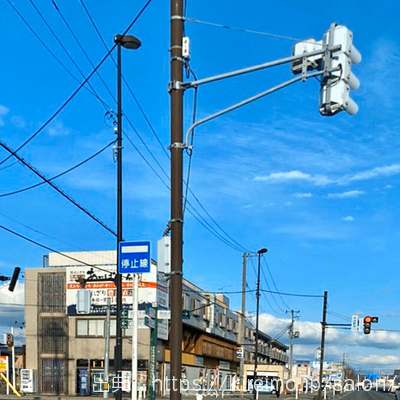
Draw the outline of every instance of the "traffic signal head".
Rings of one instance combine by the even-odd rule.
[[[13,292],[15,288],[21,269],[20,267],[16,267],[14,270],[13,275],[10,282],[9,287],[8,286],[9,291]]]
[[[371,330],[371,324],[373,323],[377,323],[379,319],[380,318],[376,317],[367,316],[365,317],[364,318],[364,334],[370,334]]]
[[[346,26],[333,24],[325,34],[323,40],[323,44],[328,47],[337,46],[341,46],[339,51],[327,53],[323,61],[323,66],[325,73],[321,81],[320,94],[320,102],[319,109],[321,114],[325,116],[332,116],[344,110],[351,115],[355,115],[358,111],[358,105],[350,98],[350,89],[356,90],[361,85],[356,76],[352,73],[351,68],[352,64],[358,64],[361,60],[361,55],[353,44],[353,34]]]

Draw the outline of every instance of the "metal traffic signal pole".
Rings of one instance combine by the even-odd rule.
[[[321,400],[322,392],[322,383],[323,365],[324,361],[325,343],[326,326],[327,326],[326,320],[327,314],[327,305],[328,293],[327,291],[324,292],[323,315],[321,326],[322,324],[321,344],[320,364],[319,377],[319,384],[318,395],[317,400]]]
[[[183,69],[182,46],[184,17],[183,12],[183,0],[171,0],[170,7],[171,16],[170,25],[170,83],[169,87],[171,99],[171,144],[170,148],[171,154],[171,217],[170,221],[171,233],[171,314],[170,349],[170,374],[172,381],[177,383],[177,387],[172,386],[170,393],[171,400],[181,400],[180,389],[182,358],[182,288],[183,220],[183,206],[182,201],[183,185],[183,90],[180,85],[183,79]]]

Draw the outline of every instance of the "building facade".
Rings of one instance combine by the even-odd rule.
[[[112,377],[116,328],[115,311],[116,291],[112,281],[107,281],[115,273],[116,251],[63,253],[74,259],[53,253],[47,255],[42,268],[27,269],[25,274],[26,336],[26,368],[36,370],[38,392],[44,394],[71,394],[93,392],[97,387],[105,368],[104,353],[105,343],[104,330],[107,298],[111,298],[111,309],[110,372]],[[238,377],[238,336],[239,314],[229,308],[229,299],[223,295],[205,291],[185,279],[183,285],[183,335],[182,378],[192,383],[186,388],[189,394],[198,389],[193,386],[195,379],[202,389],[232,390]],[[166,311],[169,307],[168,282],[163,271],[158,271],[156,263],[152,261],[151,272],[140,277],[139,288],[138,360],[139,384],[145,387],[149,374],[150,344],[150,330],[144,323],[145,308],[153,304]],[[168,389],[170,351],[168,339],[169,319],[158,319],[158,339],[156,348],[158,388],[159,393],[165,394]],[[261,332],[260,339],[259,370],[270,364],[274,365],[270,372],[274,374],[278,367],[285,368],[287,347]],[[123,369],[129,378],[132,365],[131,328],[123,329]],[[246,327],[246,377],[251,376],[253,358],[254,328],[248,321]],[[78,281],[83,278],[88,279],[84,288],[90,292],[91,305],[89,313],[80,315],[78,305],[78,293],[82,288]],[[126,275],[123,281],[123,307],[128,310],[132,309],[132,277]],[[284,375],[279,369],[278,374]]]

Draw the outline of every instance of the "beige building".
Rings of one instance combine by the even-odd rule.
[[[27,269],[25,273],[26,331],[26,368],[37,370],[39,393],[58,394],[76,394],[79,390],[79,380],[81,375],[87,375],[92,384],[97,376],[104,371],[104,353],[105,345],[104,330],[105,316],[96,309],[97,315],[75,315],[68,300],[69,294],[68,271],[78,263],[60,256],[50,254],[45,268]],[[150,345],[150,330],[144,326],[138,330],[138,366],[139,370],[147,371]],[[74,257],[87,263],[94,264],[103,268],[109,265],[115,269],[115,252],[80,253],[73,253]],[[131,370],[132,351],[131,340],[131,329],[124,329],[123,350],[123,370]],[[110,370],[112,373],[114,354],[116,323],[115,316],[111,318],[110,363]],[[114,289],[104,288],[105,283],[97,284],[102,287],[96,290],[112,296]],[[158,355],[162,359],[163,354],[161,350]],[[100,294],[96,294],[96,302]]]

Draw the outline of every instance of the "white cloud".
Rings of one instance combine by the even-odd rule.
[[[387,185],[383,188],[386,189],[391,189],[395,186],[391,185]]]
[[[9,112],[10,111],[8,107],[1,105],[0,106],[0,126],[4,126],[4,118]]]
[[[22,342],[21,341],[23,335],[20,327],[24,321],[24,307],[20,305],[24,303],[24,285],[18,282],[13,293],[8,290],[8,285],[5,285],[0,288],[1,303],[0,312],[0,335],[3,333],[9,332],[10,326],[14,326],[16,330],[15,335],[18,342]]]
[[[330,198],[342,199],[343,198],[355,198],[365,194],[366,193],[365,191],[355,190],[350,190],[352,191],[348,191],[339,193],[329,193],[327,197]]]
[[[313,175],[297,170],[293,170],[288,172],[277,172],[262,176],[255,176],[252,180],[258,181],[262,181],[272,183],[278,183],[298,181],[303,181],[310,182],[318,186],[323,186],[335,182],[323,175]]]
[[[348,174],[337,177],[330,177],[325,175],[305,173],[305,172],[299,170],[295,170],[284,172],[276,172],[265,175],[258,175],[253,178],[254,181],[266,182],[271,184],[305,182],[317,186],[323,186],[335,184],[340,185],[348,184],[355,181],[365,181],[380,177],[387,177],[400,174],[400,164],[393,164],[390,165],[378,167],[352,174]]]
[[[343,221],[348,222],[353,222],[355,220],[353,216],[347,216],[340,219]]]
[[[47,131],[48,135],[53,137],[60,136],[67,136],[71,134],[72,130],[66,127],[65,126],[62,121],[56,120],[47,128]]]
[[[295,193],[294,196],[295,197],[300,199],[305,198],[309,198],[313,197],[313,194],[310,192],[306,192],[308,193]]]
[[[386,355],[368,354],[370,355],[366,355],[352,356],[352,361],[357,362],[355,363],[384,365],[386,366],[388,365],[399,364],[400,362],[400,357],[392,355]]]
[[[395,175],[400,173],[400,164],[394,164],[389,166],[377,167],[363,172],[357,173],[347,179],[349,181],[355,181],[368,180],[381,176],[390,176]]]

